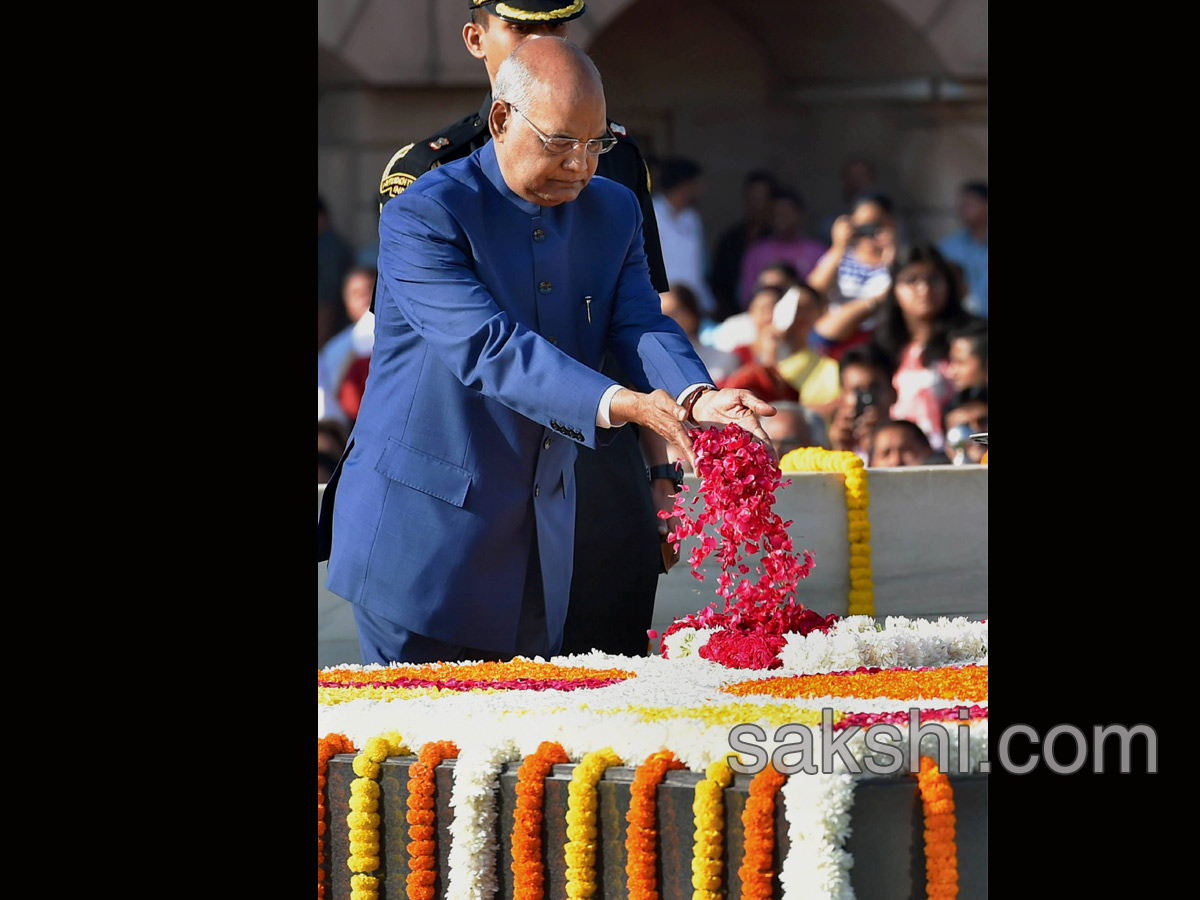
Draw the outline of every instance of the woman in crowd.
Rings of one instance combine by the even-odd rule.
[[[897,396],[889,412],[892,419],[906,419],[917,423],[928,437],[933,450],[941,451],[945,445],[941,410],[954,392],[949,363],[950,335],[976,318],[963,309],[959,287],[952,268],[932,243],[918,243],[899,252],[891,268],[891,284],[886,294],[872,339],[894,367],[893,386]]]

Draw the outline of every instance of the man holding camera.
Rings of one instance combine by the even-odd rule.
[[[881,352],[873,344],[864,344],[846,349],[841,360],[840,377],[842,390],[832,414],[829,430],[830,449],[855,451],[866,463],[870,455],[874,428],[888,418],[888,411],[897,398],[891,381],[892,371],[888,362]]]
[[[896,253],[896,232],[892,201],[885,194],[864,194],[856,200],[851,214],[840,217],[834,222],[831,247],[808,275],[808,283],[829,297],[829,309],[814,325],[814,335],[824,353],[838,360],[847,348],[869,341],[875,322],[875,315],[884,302],[891,282],[890,267]]]

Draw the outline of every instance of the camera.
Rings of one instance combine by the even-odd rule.
[[[857,225],[854,229],[851,235],[855,238],[866,237],[876,237],[883,228],[883,225],[872,223]]]
[[[860,388],[855,388],[856,403],[855,406],[855,419],[861,417],[867,408],[876,404],[877,399],[873,391]]]

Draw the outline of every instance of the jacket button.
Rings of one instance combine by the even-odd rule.
[[[534,494],[536,498],[539,495],[540,491],[540,485],[535,485],[535,487]]]
[[[548,437],[544,440],[543,445],[544,449],[549,449],[552,444],[552,439]]]
[[[546,237],[544,229],[538,228],[533,232],[532,237],[534,241],[539,243],[544,241]]]
[[[548,281],[544,281],[539,284],[538,289],[541,294],[549,294],[552,289],[552,283]]]

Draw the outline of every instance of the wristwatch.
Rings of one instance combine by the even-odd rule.
[[[684,482],[684,472],[681,464],[677,462],[673,464],[661,464],[653,466],[647,467],[647,475],[649,480],[664,479],[671,480],[674,484],[674,492],[678,493]]]

